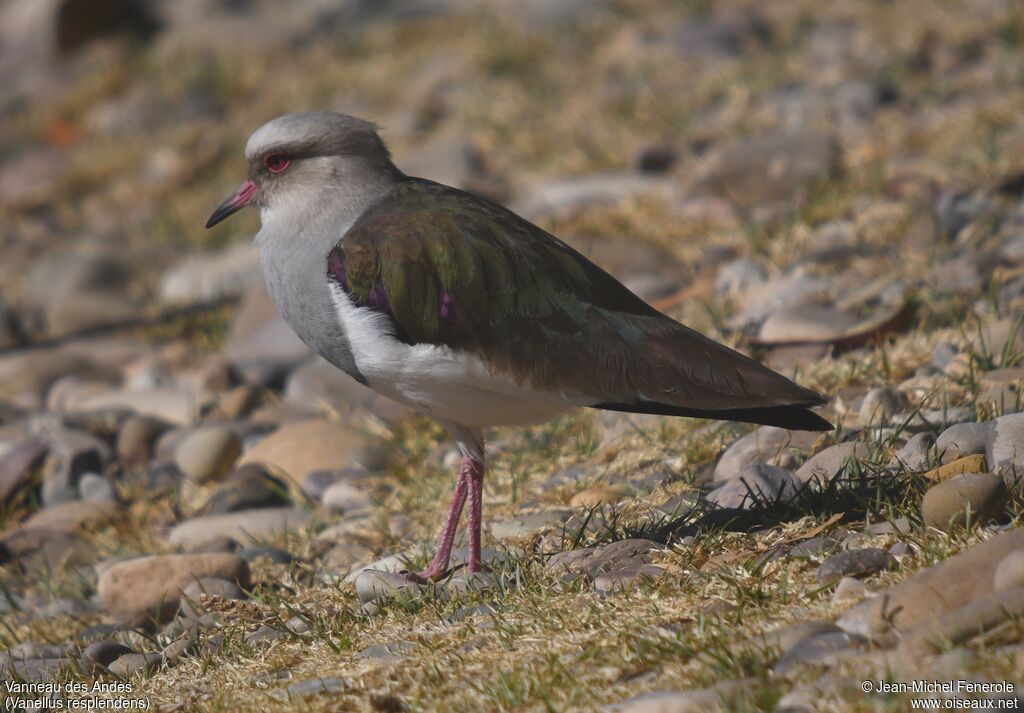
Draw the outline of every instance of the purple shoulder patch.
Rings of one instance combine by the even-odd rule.
[[[348,287],[344,255],[340,248],[336,248],[329,253],[327,273],[329,277],[347,291]]]
[[[457,308],[453,297],[443,286],[440,290],[439,303],[439,315],[441,322],[447,325],[451,325],[458,322]]]

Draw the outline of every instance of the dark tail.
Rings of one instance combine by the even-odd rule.
[[[609,410],[626,412],[737,421],[768,425],[794,430],[821,431],[829,431],[835,429],[834,425],[809,409],[810,405],[822,405],[824,398],[816,404],[774,406],[757,408],[710,410],[696,409],[654,402],[639,402],[631,404],[615,403],[596,404],[591,407]]]

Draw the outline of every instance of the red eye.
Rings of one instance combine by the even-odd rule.
[[[277,153],[273,153],[266,156],[264,160],[264,163],[269,172],[276,174],[282,172],[290,166],[291,160],[283,154]]]

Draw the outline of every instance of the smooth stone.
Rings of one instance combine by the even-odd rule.
[[[902,447],[893,454],[890,465],[904,468],[911,472],[918,472],[925,469],[928,464],[935,446],[936,440],[930,433],[922,432],[913,435]]]
[[[988,471],[984,455],[976,454],[959,458],[924,473],[923,477],[934,482],[942,482],[959,475],[970,473],[980,473]]]
[[[211,301],[230,296],[241,296],[249,284],[260,279],[257,251],[249,242],[243,242],[231,246],[217,253],[187,256],[172,266],[163,274],[158,289],[159,300],[166,304],[187,304]]]
[[[71,663],[67,657],[62,656],[58,658],[32,659],[19,659],[11,661],[9,666],[16,678],[26,682],[44,683],[58,681],[65,677],[71,668]]]
[[[285,688],[287,698],[295,697],[304,699],[316,696],[336,694],[349,689],[349,683],[344,679],[333,677],[320,677],[293,683]]]
[[[174,662],[181,658],[193,655],[199,648],[198,641],[194,638],[190,636],[185,636],[168,644],[160,653],[165,664]]]
[[[223,479],[230,471],[241,451],[241,440],[233,430],[225,426],[213,425],[195,429],[182,439],[175,452],[175,462],[189,480],[200,484]]]
[[[791,649],[801,641],[822,635],[840,631],[838,627],[830,621],[812,620],[800,620],[784,625],[774,630],[756,635],[750,642],[756,647],[780,654]]]
[[[78,488],[81,499],[85,501],[113,503],[117,503],[117,496],[113,485],[110,480],[100,475],[93,473],[86,473],[79,479]]]
[[[809,450],[818,439],[818,434],[807,432],[798,432],[770,426],[762,426],[732,443],[721,456],[715,466],[714,481],[724,481],[735,477],[745,465],[762,462],[775,466],[790,468],[797,466],[800,450]]]
[[[888,552],[879,548],[864,548],[844,551],[831,556],[822,562],[817,571],[818,583],[824,586],[832,584],[846,576],[867,576],[881,571],[897,569],[898,561]]]
[[[358,652],[355,657],[362,659],[377,661],[384,664],[394,664],[403,661],[410,652],[416,648],[416,644],[408,641],[395,641],[370,646]]]
[[[0,654],[5,662],[19,660],[42,659],[47,659],[58,658],[64,655],[64,651],[60,647],[50,644],[30,640],[15,645]]]
[[[101,673],[103,669],[107,667],[122,655],[131,653],[131,649],[120,642],[108,639],[91,642],[82,652],[80,660],[84,665],[85,670],[93,675]]]
[[[142,465],[149,461],[154,453],[154,446],[157,438],[171,427],[169,423],[161,419],[145,416],[133,415],[124,422],[118,433],[115,449],[118,457],[123,463],[129,466]]]
[[[47,447],[41,440],[34,438],[28,438],[4,450],[0,458],[0,505],[6,504],[9,498],[31,479],[32,473],[43,461],[47,453]]]
[[[403,597],[414,598],[426,590],[426,586],[410,579],[407,575],[396,573],[373,570],[363,570],[354,579],[357,596],[362,604],[366,604],[393,597]]]
[[[275,507],[244,510],[220,514],[203,516],[187,520],[174,526],[168,533],[167,541],[170,545],[185,548],[193,548],[218,538],[230,538],[240,544],[255,544],[261,540],[279,535],[289,530],[300,528],[311,518],[311,511],[303,508]]]
[[[795,498],[802,484],[796,474],[786,469],[762,463],[744,465],[736,475],[705,496],[705,501],[722,509],[761,509],[788,502]]]
[[[44,529],[68,531],[72,531],[88,526],[94,525],[112,517],[118,509],[115,503],[78,500],[44,508],[38,511],[18,525],[24,529]]]
[[[191,582],[182,590],[181,605],[181,611],[184,616],[199,619],[205,612],[202,606],[202,599],[204,595],[215,597],[225,600],[238,600],[245,599],[246,595],[234,581],[217,577],[203,577]]]
[[[1005,516],[1010,494],[1004,480],[995,474],[974,472],[961,474],[936,484],[926,492],[921,504],[922,518],[925,525],[948,532],[967,526],[968,520],[975,526],[998,522]]]
[[[955,645],[965,643],[980,634],[995,628],[1007,621],[1017,621],[1024,613],[1024,587],[1012,587],[986,593],[958,608],[943,612],[932,620],[925,621],[912,629],[901,638],[897,654],[902,661],[912,663],[932,657],[946,649],[951,644]]]
[[[100,574],[97,589],[104,607],[112,614],[131,626],[142,625],[169,619],[178,611],[181,592],[197,579],[214,577],[236,582],[244,588],[250,585],[249,565],[237,555],[224,553],[178,555],[155,555],[129,560],[115,564]]]
[[[1017,528],[997,535],[937,564],[918,571],[907,579],[880,592],[878,596],[855,607],[847,612],[835,623],[843,629],[882,642],[891,641],[895,634],[907,632],[919,624],[932,621],[941,614],[952,611],[991,591],[995,570],[1005,556],[1015,550],[1024,549],[1024,528]]]
[[[1008,485],[1013,485],[1017,479],[1024,478],[1024,413],[1002,416],[992,421],[992,428],[986,448],[986,461],[993,472],[1002,476]]]
[[[491,535],[498,540],[502,540],[525,537],[545,530],[561,528],[573,514],[573,510],[560,508],[538,512],[520,515],[507,520],[498,520],[490,522]]]
[[[838,606],[847,606],[858,603],[870,596],[871,590],[865,583],[853,577],[844,576],[836,583],[832,598],[833,605]]]
[[[221,514],[244,510],[291,505],[287,484],[269,474],[260,464],[250,463],[240,467],[228,476],[225,480],[197,511],[196,516]]]
[[[759,262],[746,258],[741,258],[727,263],[721,267],[715,281],[715,291],[720,294],[729,295],[737,295],[755,286],[765,282],[768,277],[766,270]]]
[[[308,473],[301,483],[302,492],[313,501],[320,502],[324,493],[329,487],[337,482],[359,480],[366,474],[362,469],[353,468],[345,469],[318,470]]]
[[[602,573],[595,577],[592,583],[592,588],[596,591],[604,594],[632,590],[641,585],[655,582],[665,575],[666,571],[663,567],[652,565],[641,565],[639,566],[631,566]]]
[[[199,391],[192,387],[176,386],[130,389],[116,389],[90,394],[77,400],[65,409],[72,413],[117,408],[129,410],[139,415],[155,418],[180,426],[186,426],[195,423],[201,410],[210,398],[209,394]]]
[[[549,558],[545,566],[547,570],[561,576],[564,579],[573,579],[582,574],[591,580],[602,573],[625,569],[631,567],[642,567],[651,563],[653,554],[664,549],[664,545],[650,540],[642,539],[628,539],[597,547],[591,547],[557,552]]]
[[[953,425],[943,431],[936,440],[935,446],[944,464],[966,456],[985,453],[987,445],[991,437],[993,422],[966,422]]]
[[[802,483],[813,483],[817,485],[823,485],[833,480],[842,474],[851,460],[865,460],[870,454],[870,449],[863,441],[841,443],[827,448],[812,457],[797,470],[796,474]]]
[[[788,550],[787,554],[792,557],[812,558],[830,554],[834,552],[840,548],[842,541],[842,533],[817,536],[801,541]]]
[[[373,572],[398,573],[407,568],[409,556],[405,553],[399,553],[386,556],[361,567],[352,570],[346,577],[345,582],[354,584],[359,576],[365,572]]]
[[[891,423],[894,417],[906,408],[907,404],[906,396],[892,387],[885,386],[875,388],[866,393],[857,417],[864,426],[876,426]]]
[[[533,185],[528,193],[511,206],[515,212],[531,220],[556,215],[602,204],[614,204],[627,199],[643,196],[654,196],[671,197],[673,193],[673,183],[663,178],[623,172],[619,173],[598,174],[563,180],[556,180]]]
[[[163,658],[160,653],[152,652],[148,653],[130,653],[122,655],[109,665],[108,669],[112,675],[122,678],[128,678],[140,673],[147,673],[153,671],[161,665]]]
[[[372,502],[368,493],[344,480],[330,485],[324,492],[322,498],[322,504],[332,511],[345,514],[366,510],[371,506]]]
[[[111,450],[108,445],[92,434],[55,424],[46,424],[41,430],[41,435],[49,443],[49,453],[43,468],[43,480],[41,492],[43,505],[55,505],[70,502],[79,499],[78,481],[85,472],[102,473],[109,459]]]
[[[1009,589],[1013,587],[1019,587],[1024,586],[1024,550],[1018,550],[1010,553],[1000,561],[994,574],[993,581],[993,589],[998,590]]]
[[[732,710],[734,704],[739,702],[744,694],[756,685],[753,679],[722,681],[710,687],[702,689],[654,691],[641,694],[610,707],[607,713],[706,713],[724,708]]]
[[[266,545],[256,545],[251,547],[247,547],[240,550],[236,553],[251,565],[261,559],[266,558],[273,564],[282,565],[287,565],[291,564],[297,560],[295,556],[288,552],[279,548]]]
[[[483,571],[471,573],[464,570],[459,570],[443,582],[443,591],[449,596],[453,598],[461,597],[468,593],[487,590],[496,587],[498,583],[494,575]]]
[[[844,336],[848,330],[856,325],[859,320],[853,313],[817,305],[799,304],[781,308],[771,313],[761,326],[757,339],[764,344],[776,344],[829,342],[837,340]]]
[[[296,483],[301,484],[309,473],[319,470],[330,470],[355,464],[363,455],[363,448],[366,442],[363,436],[342,424],[321,420],[307,420],[287,424],[257,443],[243,455],[240,464],[259,463],[282,472],[292,478]]]
[[[806,638],[784,653],[772,668],[772,672],[777,676],[786,676],[794,670],[807,665],[832,666],[839,660],[859,652],[858,645],[864,643],[863,639],[842,631],[837,631]]]

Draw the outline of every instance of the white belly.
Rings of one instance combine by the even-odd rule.
[[[537,391],[517,382],[509,375],[492,373],[483,361],[473,355],[434,345],[408,345],[395,338],[390,331],[390,321],[386,316],[368,309],[356,308],[338,285],[330,283],[333,300],[349,341],[356,365],[373,390],[440,420],[471,428],[507,425],[524,425],[549,419],[571,408],[573,404],[559,394]]]

